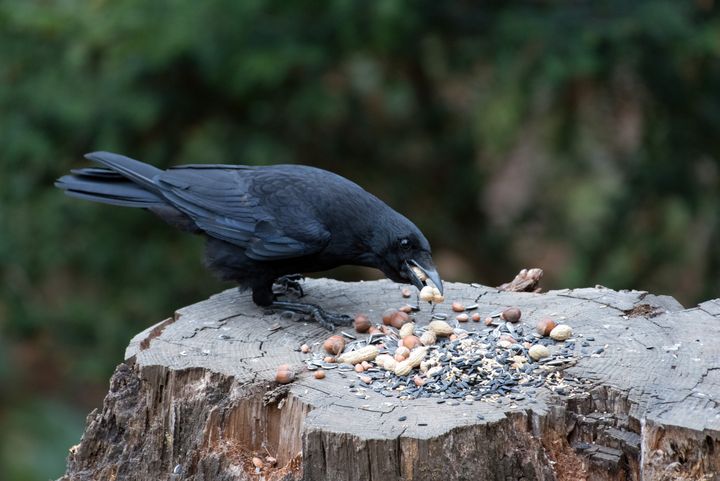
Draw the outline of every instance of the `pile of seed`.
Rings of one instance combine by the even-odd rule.
[[[337,356],[315,357],[306,361],[308,369],[315,371],[326,369],[338,369],[341,376],[348,378],[350,391],[358,397],[368,399],[367,391],[372,390],[384,396],[403,399],[436,398],[438,403],[454,404],[477,401],[498,402],[503,400],[520,401],[535,394],[537,388],[546,387],[561,395],[581,390],[581,383],[564,378],[562,370],[576,362],[579,357],[602,354],[604,347],[589,348],[593,338],[575,339],[568,325],[556,326],[553,321],[542,320],[532,332],[519,322],[520,310],[513,308],[485,318],[486,327],[474,331],[460,327],[466,318],[453,326],[443,320],[435,320],[419,329],[409,320],[402,321],[398,330],[386,326],[365,339],[356,339],[354,335],[342,333],[350,341],[346,345],[343,336],[332,336],[325,344],[326,351]]]

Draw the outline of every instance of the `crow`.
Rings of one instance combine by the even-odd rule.
[[[430,244],[420,230],[408,219],[356,184],[338,175],[322,169],[300,165],[253,166],[196,164],[179,166],[164,170],[124,156],[107,152],[92,152],[84,157],[103,166],[75,169],[54,183],[69,196],[107,204],[147,209],[169,224],[183,231],[203,235],[206,239],[206,265],[222,279],[236,282],[241,290],[251,289],[254,304],[274,310],[288,310],[308,315],[331,331],[335,324],[349,325],[349,316],[332,314],[313,304],[279,300],[272,286],[279,285],[286,292],[293,288],[303,294],[299,282],[303,273],[322,271],[343,265],[376,267],[394,282],[412,284],[421,289],[429,278],[442,293],[442,282],[432,260]]]

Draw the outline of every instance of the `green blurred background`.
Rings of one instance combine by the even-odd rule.
[[[224,287],[202,269],[200,238],[178,234],[147,213],[68,199],[51,187],[55,177],[84,164],[82,153],[99,149],[115,151],[161,166],[184,163],[303,163],[330,169],[356,181],[414,220],[431,240],[443,278],[495,285],[510,280],[521,267],[543,267],[545,288],[603,285],[615,288],[636,288],[674,295],[686,305],[720,295],[719,202],[720,134],[720,18],[714,1],[563,1],[507,2],[359,0],[315,1],[226,0],[184,1],[94,0],[0,1],[0,480],[44,480],[62,475],[67,449],[79,440],[87,412],[101,405],[108,378],[132,335],[169,314]],[[351,278],[359,273],[345,270],[338,275]]]

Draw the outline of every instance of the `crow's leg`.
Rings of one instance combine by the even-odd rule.
[[[281,294],[288,295],[289,293],[293,293],[300,297],[304,297],[304,292],[300,281],[304,280],[304,276],[301,274],[291,274],[277,278],[274,283],[273,290],[274,294]]]
[[[353,321],[351,317],[344,314],[329,313],[316,304],[294,302],[280,301],[276,301],[267,306],[269,309],[278,310],[290,311],[306,315],[311,317],[323,327],[329,330],[334,330],[336,325],[345,326],[351,325]]]
[[[289,311],[305,315],[312,318],[325,328],[333,331],[336,325],[348,326],[352,324],[352,318],[346,315],[330,313],[326,311],[319,306],[314,304],[297,302],[281,301],[276,300],[275,296],[272,290],[272,280],[264,283],[260,283],[253,288],[252,293],[253,300],[256,305],[272,310]]]

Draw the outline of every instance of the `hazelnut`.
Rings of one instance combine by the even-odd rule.
[[[516,307],[512,307],[503,311],[500,316],[504,320],[508,322],[515,323],[519,322],[521,315],[521,310]]]
[[[387,309],[383,312],[382,319],[384,325],[390,325],[392,318],[397,311],[397,310],[390,308],[391,309]]]
[[[324,370],[318,370],[314,372],[314,377],[317,379],[324,379],[326,376],[326,374]]]
[[[465,313],[461,313],[455,318],[460,322],[466,322],[469,320],[469,316]]]
[[[366,333],[371,328],[372,324],[368,317],[363,314],[358,314],[354,320],[354,327],[357,333]]]
[[[418,346],[420,345],[420,340],[417,336],[413,335],[411,335],[404,337],[401,341],[402,345],[407,348],[409,349],[413,349]]]
[[[287,384],[293,381],[295,376],[293,372],[289,369],[282,369],[281,365],[277,372],[275,379],[277,383],[283,384]],[[283,365],[284,367],[288,365]]]
[[[390,323],[391,326],[399,330],[405,323],[409,322],[409,317],[407,313],[401,311],[397,311],[393,316]]]
[[[465,311],[465,306],[458,302],[453,302],[451,306],[452,310],[456,312],[461,312]]]
[[[473,313],[471,317],[472,321],[477,322],[478,322],[481,320],[481,316],[479,313],[475,312],[476,313]]]
[[[310,351],[311,350],[309,345],[305,344],[303,344],[300,348],[301,352],[304,353],[309,353]]]
[[[548,336],[553,329],[558,325],[554,320],[550,319],[543,319],[538,322],[536,326],[536,330],[540,335],[544,336]]]
[[[345,347],[345,340],[342,336],[338,335],[331,336],[324,342],[323,347],[328,354],[337,355],[341,353]]]

